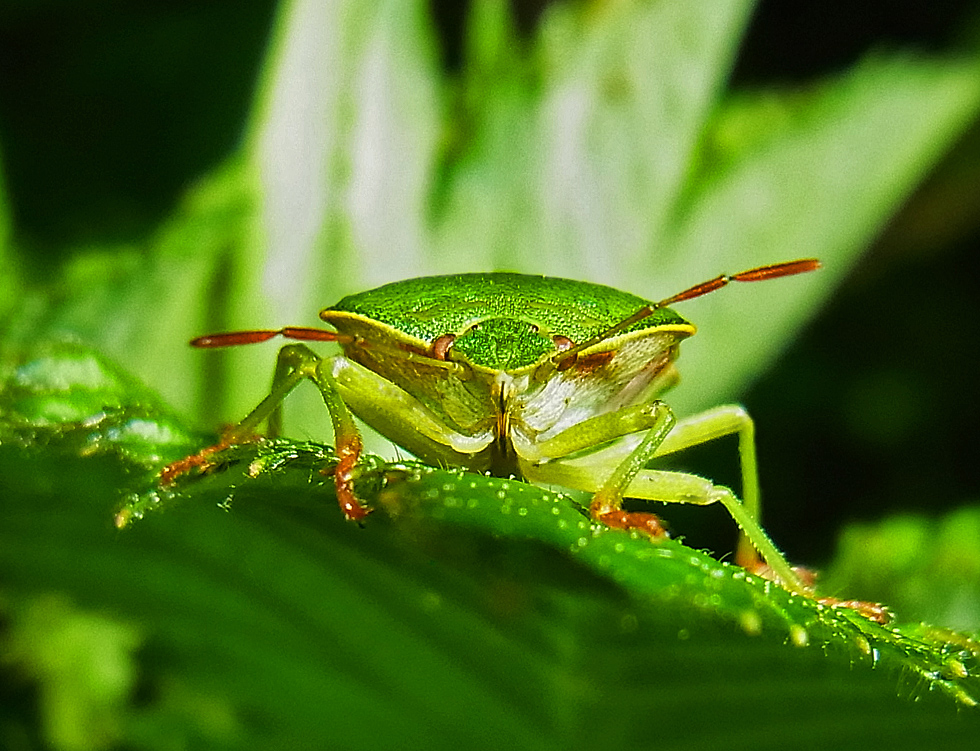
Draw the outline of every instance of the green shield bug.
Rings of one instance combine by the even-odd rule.
[[[731,282],[763,281],[819,269],[816,259],[802,259],[719,276],[656,303],[598,284],[509,273],[478,273],[410,279],[346,297],[319,314],[334,330],[294,327],[215,334],[193,340],[194,347],[220,347],[259,342],[280,336],[296,340],[337,342],[343,353],[323,359],[304,344],[290,344],[280,349],[271,393],[215,446],[166,468],[161,475],[165,483],[194,466],[208,466],[208,453],[249,438],[266,419],[276,432],[282,399],[300,382],[309,378],[319,389],[332,419],[338,462],[333,472],[340,507],[349,519],[361,520],[369,511],[353,492],[353,480],[363,444],[352,414],[428,464],[456,467],[592,492],[591,517],[615,528],[643,530],[656,537],[665,533],[654,513],[624,511],[623,497],[695,504],[722,503],[742,530],[735,562],[756,570],[765,569],[786,588],[804,594],[811,593],[759,525],[760,504],[752,420],[741,406],[720,406],[679,422],[659,396],[678,379],[675,364],[679,343],[696,329],[669,306],[715,291]],[[738,435],[742,472],[742,499],[699,476],[647,468],[653,458],[731,434]]]

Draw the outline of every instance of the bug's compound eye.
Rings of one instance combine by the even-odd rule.
[[[571,349],[575,346],[573,341],[567,337],[562,335],[557,335],[552,338],[557,351],[562,352]],[[573,366],[577,360],[577,355],[573,354],[564,358],[554,357],[556,370],[561,371],[565,370]]]
[[[430,353],[433,358],[443,361],[447,359],[448,354],[456,338],[456,334],[445,334],[433,340],[430,347]]]
[[[554,344],[558,351],[564,351],[572,348],[574,345],[573,341],[567,337],[562,335],[556,335],[552,338],[554,343]]]

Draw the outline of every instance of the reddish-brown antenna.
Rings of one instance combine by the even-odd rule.
[[[761,281],[813,271],[821,267],[818,259],[802,259],[758,267],[730,275],[721,275],[651,305],[645,306],[632,315],[592,339],[558,353],[553,362],[560,362],[575,356],[581,351],[628,328],[638,321],[650,315],[656,310],[672,304],[702,296],[721,288],[734,281],[741,282]],[[249,330],[206,335],[193,339],[189,344],[201,348],[214,348],[259,343],[280,336],[290,339],[309,341],[326,341],[347,344],[356,340],[352,336],[322,329],[302,327],[285,327],[277,330]]]
[[[821,267],[819,260],[811,258],[785,262],[758,267],[730,275],[722,275],[701,283],[661,301],[642,307],[633,314],[594,337],[571,348],[559,352],[552,356],[552,363],[567,368],[570,357],[573,362],[579,353],[629,328],[639,321],[651,315],[657,310],[675,303],[699,297],[721,288],[734,281],[743,282],[761,281],[813,271]]]
[[[287,327],[277,330],[249,330],[206,335],[193,339],[190,343],[193,347],[206,348],[213,348],[249,344],[263,342],[278,336],[282,336],[286,338],[307,341],[326,341],[348,343],[353,342],[353,337],[322,329],[299,327]]]
[[[818,259],[802,259],[758,267],[732,275],[720,275],[708,281],[699,284],[659,302],[652,306],[651,311],[660,308],[671,305],[677,302],[688,300],[707,294],[723,287],[734,281],[743,282],[761,281],[813,271],[822,267]]]

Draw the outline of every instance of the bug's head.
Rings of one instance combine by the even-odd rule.
[[[529,367],[555,351],[556,345],[552,338],[541,333],[538,327],[533,324],[509,318],[488,318],[475,323],[464,331],[444,341],[438,341],[438,348],[443,348],[445,359],[463,360],[475,366],[507,372]]]

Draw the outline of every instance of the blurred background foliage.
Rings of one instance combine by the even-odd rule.
[[[976,630],[980,608],[975,512],[980,475],[976,346],[980,159],[975,86],[980,10],[975,2],[707,2],[685,13],[666,3],[610,3],[485,2],[377,3],[370,12],[350,12],[347,3],[21,2],[0,7],[0,264],[1,365],[10,368],[37,339],[73,337],[104,349],[205,428],[237,417],[259,397],[272,366],[271,348],[204,357],[183,346],[189,336],[226,327],[315,324],[317,309],[352,291],[414,274],[501,268],[584,277],[657,298],[724,271],[820,252],[829,268],[806,282],[720,293],[683,309],[701,329],[680,360],[684,381],[673,401],[682,413],[737,397],[757,419],[767,528],[793,560],[829,567],[829,582],[851,596],[886,600],[908,619]],[[732,526],[714,509],[670,509],[669,519],[695,546],[728,550]],[[692,452],[679,465],[736,485],[735,446],[725,442]],[[299,435],[322,435],[315,397],[298,395],[291,418]],[[115,624],[117,642],[138,643],[138,630]]]

